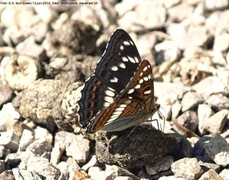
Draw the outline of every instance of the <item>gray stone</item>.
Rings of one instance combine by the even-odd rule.
[[[166,18],[166,9],[161,5],[157,5],[156,2],[148,0],[145,0],[137,5],[134,11],[129,11],[118,20],[118,24],[121,28],[122,27],[127,30],[135,30],[151,29],[160,27],[164,26],[164,25]],[[154,11],[152,11],[151,7],[154,7]]]
[[[171,166],[171,169],[173,173],[174,173],[176,177],[178,177],[186,179],[198,179],[201,175],[203,172],[203,171],[196,158],[184,158],[174,162]]]
[[[11,171],[5,171],[0,174],[0,179],[5,180],[14,180],[15,178],[12,173]]]
[[[223,180],[223,178],[218,174],[217,173],[215,170],[211,169],[209,170],[202,175],[199,179],[200,180],[212,179],[217,180]]]
[[[164,156],[166,157],[161,158],[159,161],[154,164],[148,165],[145,166],[146,170],[149,175],[154,175],[159,173],[170,169],[171,165],[174,161],[173,157],[169,156]]]
[[[0,84],[0,106],[3,106],[3,104],[9,101],[9,99],[10,101],[13,95],[13,92],[10,88],[10,87],[6,85]]]
[[[0,146],[0,159],[4,157],[5,153],[5,146],[1,145]]]
[[[217,110],[215,111],[219,111],[225,109],[229,109],[229,99],[228,97],[221,94],[213,94],[215,95],[211,95],[206,101],[207,104],[213,108],[211,109]]]
[[[5,162],[8,166],[13,167],[17,166],[21,161],[22,158],[24,154],[24,152],[18,152],[14,153],[10,153],[6,156],[5,161]]]
[[[17,168],[13,168],[12,170],[15,180],[30,179],[38,180],[42,180],[42,179],[38,174],[37,176],[36,172],[30,172],[30,171]]]
[[[179,123],[180,125],[185,127],[190,130],[190,131],[195,132],[196,129],[198,125],[198,121],[197,114],[195,111],[187,111],[185,112],[177,118],[178,125]]]
[[[229,2],[226,0],[215,1],[209,0],[205,0],[204,3],[206,10],[207,11],[214,11],[222,9],[227,9],[229,5]]]
[[[172,104],[178,100],[176,99],[180,99],[182,98],[184,93],[188,91],[189,88],[179,84],[170,83],[166,83],[154,82],[155,90],[155,96],[158,97],[157,103],[158,102],[160,104]]]
[[[226,88],[228,87],[228,80],[224,79],[220,79],[219,77],[215,76],[210,76],[205,78],[198,83],[193,86],[193,89],[197,92],[203,95],[206,100],[210,95],[220,93],[224,93]]]
[[[181,104],[182,104],[182,111],[184,112],[193,108],[196,108],[198,105],[204,101],[204,99],[202,95],[195,92],[186,92],[188,93],[184,94],[184,96],[183,96]]]
[[[31,36],[27,38],[22,42],[20,43],[16,46],[16,51],[20,54],[26,54],[26,55],[38,58],[41,60],[44,60],[44,55],[45,51],[43,47],[37,44],[36,45],[35,38],[34,36]]]
[[[19,151],[25,151],[28,146],[32,143],[34,139],[33,132],[29,130],[25,129],[24,129],[22,133],[22,134],[19,144]]]
[[[71,156],[78,162],[86,162],[86,161],[88,157],[90,148],[89,144],[89,140],[85,139],[84,136],[80,135],[75,135],[74,138],[71,139],[67,145],[66,143],[66,152],[67,156]]]
[[[0,160],[0,174],[5,171],[5,164],[4,160]]]
[[[48,179],[50,178],[54,179],[58,179],[58,178],[60,175],[60,170],[55,167],[48,162],[48,159],[40,157],[37,157],[33,156],[28,159],[27,165],[27,169],[32,172],[36,172],[37,174],[42,176]]]
[[[229,163],[229,145],[224,138],[220,136],[213,137],[215,138],[210,139],[209,143],[206,143],[204,146],[205,150],[211,159],[214,160],[215,163],[223,167],[226,167]]]
[[[213,133],[213,135],[222,133],[222,131],[224,127],[226,122],[227,122],[227,118],[229,111],[225,109],[223,110],[222,110],[216,113],[210,117],[207,121],[209,123],[205,124],[204,129],[211,133],[212,135]]]
[[[224,180],[229,179],[229,169],[227,168],[226,168],[222,170],[219,174]]]
[[[213,113],[212,109],[207,105],[205,104],[199,104],[198,107],[198,111],[197,109],[199,123],[198,124],[198,128],[199,132],[203,135],[207,133],[207,132],[205,128],[206,124],[208,124],[208,120]]]
[[[38,59],[31,56],[15,54],[13,54],[8,57],[4,57],[5,60],[9,62],[6,65],[4,70],[5,78],[11,88],[14,89],[18,90],[22,90],[26,88],[37,79],[40,73],[40,66],[39,61]],[[26,63],[26,67],[25,65]]]
[[[179,48],[179,49],[184,50],[186,46],[186,43],[184,39],[186,34],[186,30],[185,26],[179,23],[169,23],[167,28],[167,32],[176,43]]]
[[[0,132],[0,145],[3,145],[4,146],[12,152],[16,152],[18,150],[19,142],[19,137],[17,135],[10,131],[6,131],[8,132]]]
[[[174,62],[178,60],[178,56],[179,57],[181,52],[180,51],[178,48],[177,44],[175,42],[171,41],[164,41],[155,45],[156,56],[156,60],[157,64],[160,64],[165,61],[170,61]]]
[[[190,26],[185,37],[184,41],[185,41],[187,45],[192,44],[196,45],[194,46],[202,47],[207,46],[207,44],[209,40],[212,37],[210,36],[209,36],[207,32],[207,28],[203,26]]]

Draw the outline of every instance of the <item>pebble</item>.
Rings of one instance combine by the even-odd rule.
[[[171,169],[177,178],[178,177],[185,179],[197,179],[202,175],[203,171],[201,167],[198,163],[198,160],[195,158],[184,158],[172,163],[171,168]]]

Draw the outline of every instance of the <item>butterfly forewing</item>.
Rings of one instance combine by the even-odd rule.
[[[106,47],[105,51],[96,66],[94,74],[84,83],[84,87],[81,91],[81,96],[78,102],[78,119],[79,123],[83,128],[87,128],[90,122],[92,122],[96,119],[101,116],[105,108],[106,108],[117,99],[124,90],[130,81],[137,69],[141,60],[137,49],[133,41],[130,37],[125,31],[121,29],[117,29],[112,35],[109,40]]]
[[[117,29],[112,35],[110,39],[107,44],[107,46],[103,55],[101,59],[98,63],[95,70],[95,75],[100,81],[108,86],[108,87],[112,88],[119,93],[124,89],[129,82],[131,78],[136,71],[138,67],[141,60],[137,49],[133,41],[130,37],[124,30],[120,29]]]

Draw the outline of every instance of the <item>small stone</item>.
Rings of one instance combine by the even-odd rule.
[[[58,178],[60,175],[60,170],[55,167],[48,162],[48,159],[40,157],[37,157],[33,156],[28,159],[27,165],[27,169],[32,172],[35,172],[39,175],[41,175],[46,178],[49,179],[49,178],[58,179]]]
[[[171,169],[173,173],[174,173],[176,177],[178,177],[186,179],[198,179],[201,175],[203,172],[203,171],[196,158],[184,158],[174,162],[171,166]]]
[[[5,164],[4,160],[0,160],[0,174],[5,171]]]
[[[34,9],[39,16],[42,20],[43,21],[46,23],[51,23],[51,22],[57,14],[51,6],[50,6],[34,5],[34,7],[33,5]]]
[[[46,129],[42,127],[39,126],[38,125],[34,131],[34,139],[37,139],[35,140],[40,139],[46,139],[47,141],[47,143],[48,141],[51,145],[53,141],[53,137],[51,133]]]
[[[25,129],[24,128],[19,144],[19,151],[25,151],[28,146],[32,143],[34,139],[33,132],[29,130]]]
[[[154,164],[150,165],[146,165],[145,167],[148,174],[151,175],[159,174],[159,173],[170,169],[171,165],[174,161],[173,157],[169,156],[164,156],[166,157],[161,158],[159,161]]]
[[[21,136],[23,130],[22,123],[19,121],[18,121],[21,116],[20,115],[15,109],[12,104],[13,103],[8,103],[3,106],[1,111],[0,112],[0,132],[8,131],[12,131],[13,132],[19,137]]]
[[[219,172],[221,167],[219,165],[212,163],[205,162],[199,161],[199,165],[204,168],[203,169],[207,168],[205,169],[209,170],[212,169],[216,171],[217,172]]]
[[[6,149],[5,151],[5,146],[1,145],[0,146],[0,159],[4,157],[5,153]]]
[[[226,33],[219,34],[215,36],[214,45],[213,47],[214,51],[226,52],[227,51],[229,47],[229,42],[228,44],[229,40],[229,37],[228,33],[224,32]]]
[[[115,177],[114,180],[133,180],[133,178],[126,176],[117,176],[119,177]]]
[[[184,41],[188,44],[186,45],[192,44],[196,45],[194,46],[202,47],[206,46],[210,37],[208,34],[207,29],[205,26],[200,25],[198,26],[191,26],[189,27],[186,35]]]
[[[170,83],[166,83],[154,82],[154,86],[158,88],[155,88],[155,96],[158,97],[158,103],[161,104],[172,104],[178,100],[176,99],[181,99],[186,91],[188,91],[189,88],[185,87],[186,86]]]
[[[59,162],[61,158],[61,156],[62,156],[65,149],[65,144],[61,141],[57,142],[55,142],[54,147],[52,150],[51,155],[51,159],[50,161],[53,165],[57,165]]]
[[[42,178],[37,174],[35,173],[37,172],[30,172],[30,171],[17,168],[13,168],[12,170],[14,177],[14,178],[19,180],[20,179],[31,179],[42,180]]]
[[[205,78],[198,83],[193,86],[193,89],[197,92],[203,95],[205,100],[206,99],[208,99],[205,97],[208,97],[213,94],[224,93],[226,88],[228,87],[228,82],[224,81],[224,80],[219,78],[216,76],[210,76],[206,78]]]
[[[205,144],[209,143],[209,140],[212,138],[208,136],[204,136],[202,137],[198,140],[194,146],[193,151],[192,153],[194,157],[198,157],[198,159],[204,162],[211,162],[212,160],[206,152],[205,149]]]
[[[187,92],[183,97],[181,104],[182,104],[182,110],[183,112],[193,108],[196,108],[198,105],[204,101],[204,99],[202,95],[195,92]]]
[[[219,174],[224,180],[225,180],[229,179],[229,169],[227,168],[226,168],[222,170]]]
[[[45,55],[45,51],[43,47],[37,44],[36,45],[35,38],[34,36],[29,36],[31,37],[26,38],[24,41],[19,43],[16,47],[16,51],[20,54],[27,54],[25,55],[30,56],[38,58],[40,60],[44,60]],[[33,71],[36,72],[36,71],[37,70]]]
[[[82,169],[86,171],[88,169],[91,167],[93,167],[95,164],[96,166],[97,160],[95,155],[93,155],[88,163],[83,166],[82,165]]]
[[[66,152],[67,156],[71,156],[78,162],[86,162],[87,158],[89,154],[90,147],[89,144],[89,140],[85,139],[84,136],[80,135],[75,135],[73,139],[71,140],[69,144],[66,144]]]
[[[222,137],[221,136],[217,136],[214,138],[210,139],[209,143],[208,143],[204,145],[205,150],[215,163],[221,166],[226,167],[229,163],[229,145],[226,140]]]
[[[229,2],[226,0],[215,1],[209,0],[205,0],[204,2],[204,6],[206,9],[204,10],[209,11],[214,11],[222,9],[227,9],[229,5]]]
[[[179,48],[179,49],[184,50],[186,46],[184,39],[186,34],[186,28],[184,27],[185,26],[179,23],[169,23],[167,28],[167,32],[176,43]]]
[[[82,169],[76,161],[76,160],[71,157],[69,157],[66,162],[68,166],[68,170],[70,178],[71,180],[71,177],[74,177],[76,171],[80,171]]]
[[[19,137],[15,134],[13,132],[7,131],[9,132],[0,132],[0,145],[3,145],[4,146],[12,152],[16,152],[18,150],[19,142]]]
[[[209,123],[205,124],[204,129],[211,133],[212,135],[213,133],[213,135],[222,133],[222,131],[224,127],[226,122],[227,122],[227,118],[229,111],[225,109],[223,110],[222,110],[216,113],[210,117],[207,121]]]
[[[10,153],[6,156],[5,161],[8,166],[13,167],[17,166],[21,161],[22,158],[24,154],[25,153],[19,152],[15,153]]]
[[[88,175],[93,179],[93,178],[98,179],[102,179],[100,180],[105,179],[106,179],[106,177],[104,173],[104,171],[102,171],[102,169],[98,167],[94,166],[92,167],[90,167],[88,171]]]
[[[229,98],[221,94],[213,94],[215,95],[211,95],[206,101],[206,103],[214,109],[214,110],[219,111],[225,109],[229,109]]]
[[[40,65],[38,59],[30,56],[24,55],[13,54],[8,57],[4,57],[4,61],[8,61],[8,62],[5,67],[4,71],[5,75],[5,78],[9,85],[12,89],[21,90],[25,89],[37,79],[40,73],[41,67],[40,69]]]
[[[198,127],[199,131],[202,135],[206,134],[207,131],[206,131],[205,127],[208,122],[208,120],[213,113],[212,109],[207,105],[205,104],[200,104],[198,105],[198,109],[197,111],[199,123],[198,122]]]
[[[27,163],[28,158],[35,156],[36,157],[47,157],[48,159],[50,158],[46,156],[50,156],[47,154],[50,153],[52,149],[52,145],[51,144],[48,140],[44,139],[39,139],[37,140],[36,140],[27,147],[25,156],[22,158],[24,159],[22,159],[25,164]]]
[[[0,174],[0,179],[1,179],[4,180],[2,179],[7,180],[14,180],[15,178],[12,173],[11,171],[5,171]]]
[[[169,19],[173,22],[180,22],[184,20],[190,16],[193,12],[194,7],[187,5],[189,4],[184,2],[182,3],[181,3],[169,9],[168,8]],[[177,13],[178,12],[180,13]]]
[[[205,180],[209,179],[210,180],[210,179],[219,180],[223,180],[223,178],[218,174],[217,174],[215,170],[211,169],[209,170],[202,175],[199,179],[200,180]]]
[[[160,64],[165,61],[170,61],[175,62],[178,58],[179,57],[181,52],[180,51],[178,48],[177,44],[175,42],[171,41],[164,41],[164,42],[156,44],[155,46],[156,56],[156,63],[159,64]]]
[[[13,92],[10,88],[10,87],[6,85],[1,85],[0,83],[0,106],[1,106],[12,98]]]
[[[62,179],[71,179],[69,177],[68,166],[66,162],[61,161],[58,165],[55,166],[60,170],[60,174],[61,173],[59,178]]]
[[[196,129],[198,125],[198,121],[197,114],[195,111],[187,111],[185,112],[177,118],[177,122],[182,126],[186,127],[188,129],[193,132],[195,132]]]

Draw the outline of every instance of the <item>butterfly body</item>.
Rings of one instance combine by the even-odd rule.
[[[123,130],[132,126],[137,125],[146,120],[159,108],[154,102],[154,92],[152,72],[152,68],[149,62],[146,60],[141,61],[138,51],[133,41],[125,31],[121,29],[117,29],[112,35],[107,45],[106,50],[97,64],[94,74],[85,82],[81,92],[81,97],[78,103],[78,113],[77,115],[79,123],[87,132],[94,132],[100,130],[105,130],[109,132]]]

